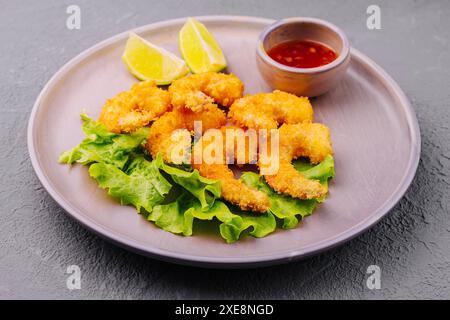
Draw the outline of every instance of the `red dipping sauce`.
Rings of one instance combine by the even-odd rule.
[[[290,41],[284,42],[275,46],[268,51],[268,55],[274,60],[279,63],[290,67],[301,68],[313,68],[322,66],[330,63],[336,60],[337,56],[336,52],[321,43],[307,40],[294,40]]]

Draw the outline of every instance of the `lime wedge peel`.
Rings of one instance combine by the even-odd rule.
[[[140,80],[155,80],[158,85],[167,85],[171,83],[175,80],[186,75],[189,71],[189,69],[184,61],[172,53],[145,40],[134,33],[130,33],[122,59],[132,74]]]
[[[180,31],[179,36],[179,48],[183,58],[184,58],[192,73],[217,72],[221,71],[227,67],[227,63],[221,48],[213,36],[203,24],[193,18],[188,18],[188,20]]]

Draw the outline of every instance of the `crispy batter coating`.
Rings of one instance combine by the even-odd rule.
[[[230,108],[228,116],[231,121],[241,127],[257,129],[275,129],[282,123],[292,124],[306,122],[312,122],[314,114],[313,110],[308,98],[304,97],[300,97],[281,91],[276,90],[271,93],[261,93],[252,95],[248,95],[235,101]]]
[[[288,194],[295,198],[306,199],[313,199],[323,197],[327,192],[327,188],[323,186],[317,181],[308,179],[298,172],[291,163],[293,159],[301,157],[308,157],[312,163],[319,163],[327,156],[332,154],[332,149],[329,129],[324,125],[316,123],[303,123],[291,125],[285,124],[279,129],[279,167],[278,172],[274,175],[269,175],[265,176],[266,181],[276,192]]]
[[[197,112],[201,111],[204,106],[215,102],[220,105],[228,108],[236,99],[241,98],[243,94],[244,86],[240,79],[230,73],[230,75],[221,73],[207,72],[209,73],[196,74],[176,80],[169,88],[169,91],[171,95],[171,101],[174,108],[178,109],[183,108],[187,108]]]
[[[228,127],[222,127],[220,133],[222,137],[219,142],[214,139],[206,139],[204,135],[194,146],[193,149],[194,155],[200,155],[201,163],[192,163],[193,167],[198,170],[201,175],[207,178],[219,180],[221,181],[222,199],[223,198],[231,203],[240,207],[243,211],[265,212],[269,209],[270,203],[266,194],[253,188],[249,187],[239,180],[235,178],[233,172],[228,166],[226,156],[227,135],[225,133],[225,129]],[[204,157],[204,150],[217,143],[217,149],[222,151],[220,157],[222,157],[219,162],[209,163]],[[236,141],[232,141],[231,144],[234,150],[236,145]]]
[[[202,133],[211,128],[219,128],[226,123],[226,114],[214,104],[206,105],[203,112],[197,113],[187,109],[181,110],[174,110],[165,114],[152,124],[148,140],[146,147],[154,158],[160,153],[161,153],[165,162],[172,163],[172,150],[177,147],[181,147],[177,143],[177,136],[173,136],[173,133],[180,130],[186,130],[190,135],[194,128],[194,121],[201,121],[202,127]],[[182,136],[178,135],[181,140]]]
[[[265,193],[249,187],[239,180],[234,177],[233,173],[225,163],[224,165],[218,164],[212,164],[208,165],[203,163],[201,164],[194,165],[194,168],[198,170],[203,177],[220,180],[221,184],[221,196],[226,200],[233,204],[239,206],[243,211],[266,212],[270,206],[269,200]]]
[[[324,160],[327,156],[332,154],[332,146],[330,132],[327,126],[319,123],[301,123],[303,124],[288,125],[286,124],[280,127],[279,131],[280,135],[280,150],[281,158],[285,160],[292,160],[301,157],[306,157],[310,159],[311,163],[316,164]]]
[[[151,81],[146,81],[135,84],[129,91],[122,92],[113,98],[106,101],[100,115],[99,121],[105,125],[109,131],[116,133],[128,133],[147,125],[163,114],[171,109],[170,94],[166,91],[158,88],[155,82]]]

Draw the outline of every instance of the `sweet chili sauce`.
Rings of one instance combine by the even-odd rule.
[[[336,52],[324,45],[320,43],[308,40],[293,40],[291,41],[284,42],[275,46],[268,51],[268,55],[273,59],[279,63],[290,67],[301,68],[312,68],[322,66],[333,62],[337,57]]]

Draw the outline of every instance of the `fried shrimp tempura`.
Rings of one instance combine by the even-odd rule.
[[[235,101],[230,108],[228,115],[230,120],[241,127],[256,129],[276,129],[279,125],[284,123],[289,124],[293,124],[305,122],[312,122],[314,114],[313,110],[308,98],[304,97],[300,97],[281,91],[276,90],[271,93],[261,93],[252,95],[248,95]]]
[[[174,110],[165,114],[154,122],[150,129],[150,133],[146,147],[154,159],[160,153],[161,153],[165,162],[172,163],[172,151],[176,148],[180,148],[180,144],[186,143],[186,139],[182,139],[188,135],[189,139],[187,147],[190,147],[191,143],[190,137],[193,130],[194,130],[194,121],[201,121],[202,127],[202,133],[207,130],[213,128],[219,128],[226,123],[226,114],[215,105],[211,104],[206,106],[203,112],[197,113],[187,109],[183,110]],[[185,132],[184,136],[181,132]],[[178,132],[181,134],[173,134]]]
[[[207,148],[211,148],[212,144],[218,143],[217,147],[219,150],[223,150],[221,161],[208,164],[204,158],[199,165],[193,161],[192,166],[199,171],[200,174],[206,178],[218,180],[221,182],[221,186],[222,198],[239,207],[245,211],[251,211],[264,213],[269,209],[270,203],[266,194],[253,188],[249,187],[239,180],[235,178],[233,172],[228,166],[226,159],[226,147],[225,149],[227,135],[225,133],[225,129],[231,127],[222,127],[221,132],[222,138],[219,142],[212,138],[212,141],[206,141],[204,136],[194,145],[193,149],[194,155],[200,154],[202,158],[203,158],[203,151]],[[236,140],[234,143],[233,149],[235,146]]]
[[[146,81],[135,84],[129,91],[121,92],[113,98],[106,101],[100,115],[99,121],[105,125],[109,131],[116,133],[128,133],[147,125],[163,114],[171,109],[170,96],[168,92],[157,87],[155,82],[151,81]]]
[[[308,179],[298,172],[291,163],[294,159],[301,157],[308,157],[312,163],[319,163],[327,156],[332,154],[332,149],[329,129],[324,125],[316,123],[304,123],[291,125],[285,124],[279,129],[279,171],[274,175],[269,175],[265,176],[266,181],[276,192],[288,194],[293,197],[303,199],[315,199],[326,195],[328,189],[317,181]]]
[[[243,94],[244,86],[240,79],[230,73],[230,75],[221,73],[207,72],[209,73],[196,74],[176,80],[169,88],[169,91],[171,95],[171,102],[174,108],[178,109],[183,108],[191,109],[193,111],[198,112],[202,110],[204,106],[212,103],[216,103],[225,107],[229,107],[236,99],[241,98]]]

